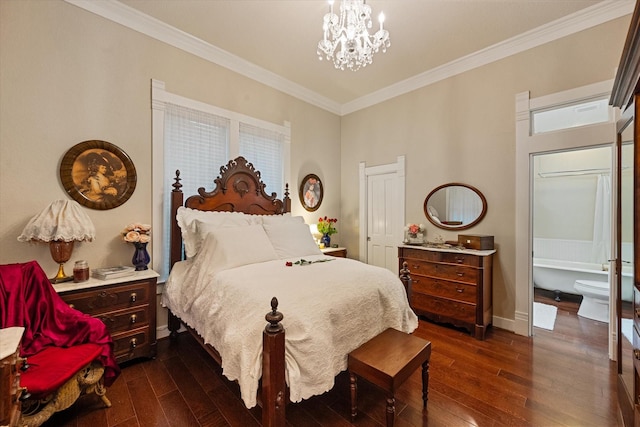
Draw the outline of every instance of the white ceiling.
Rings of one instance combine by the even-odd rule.
[[[96,11],[96,2],[89,0],[66,0],[72,3],[151,35],[162,30],[173,35],[174,41],[180,37],[206,58],[299,97],[341,115],[462,71],[624,15],[633,11],[635,0],[368,0],[375,17],[383,10],[386,16],[385,27],[390,33],[391,47],[385,52],[374,55],[373,64],[356,72],[336,70],[330,62],[319,60],[316,51],[318,41],[322,38],[322,20],[329,7],[326,0],[123,0],[110,2],[110,13]]]

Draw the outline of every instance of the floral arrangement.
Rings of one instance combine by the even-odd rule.
[[[424,225],[422,224],[408,224],[405,228],[405,229],[409,234],[412,237],[417,237],[417,234],[420,233],[424,232]]]
[[[151,229],[151,225],[147,224],[135,223],[131,223],[121,232],[124,241],[130,243],[148,243],[150,240]]]
[[[322,217],[319,218],[317,226],[319,232],[330,236],[338,232],[334,224],[338,222],[336,218],[328,218],[326,215],[324,218]]]

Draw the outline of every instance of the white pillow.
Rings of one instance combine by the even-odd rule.
[[[249,264],[264,262],[278,259],[277,255],[265,231],[261,225],[248,225],[250,226],[230,227],[226,227],[214,229],[207,234],[205,239],[202,245],[214,245],[212,257],[207,260],[216,271],[220,271]]]
[[[285,222],[278,224],[262,224],[274,249],[280,259],[292,258],[295,257],[313,255],[321,255],[322,251],[319,249],[312,236],[308,225],[304,223],[290,222]]]
[[[295,223],[304,223],[304,218],[301,216],[293,216],[289,213],[278,215],[262,215],[260,216],[262,220],[261,223],[264,224],[274,224]]]
[[[187,258],[191,258],[197,254],[204,236],[202,232],[198,230],[198,225],[204,223],[211,224],[211,226],[222,226],[226,227],[233,226],[244,226],[256,223],[256,219],[252,216],[237,212],[229,212],[201,211],[183,207],[179,207],[176,216],[177,222],[180,228]]]

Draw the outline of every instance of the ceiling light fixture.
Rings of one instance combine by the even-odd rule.
[[[333,12],[333,0],[329,0],[330,12],[325,15],[323,23],[324,38],[319,42],[317,52],[321,61],[324,55],[327,60],[332,60],[336,68],[343,70],[346,68],[355,71],[372,63],[373,55],[381,49],[383,53],[390,46],[389,33],[382,27],[385,18],[382,12],[379,16],[380,28],[374,35],[370,35],[368,31],[372,26],[371,19],[371,7],[365,4],[365,0],[342,0],[339,16]]]

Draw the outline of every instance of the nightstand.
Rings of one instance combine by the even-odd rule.
[[[76,309],[99,319],[106,325],[114,343],[114,352],[117,362],[120,363],[141,357],[153,358],[156,354],[156,288],[158,274],[152,270],[144,270],[135,272],[125,277],[103,280],[91,278],[87,281],[79,283],[70,282],[57,284],[53,287],[66,303]]]
[[[347,249],[344,247],[339,247],[335,248],[331,247],[333,248],[325,248],[320,250],[326,255],[337,257],[341,257],[346,258],[347,256]]]
[[[23,390],[20,386],[19,380],[20,376],[19,369],[22,364],[22,360],[19,356],[20,348],[20,342],[24,331],[24,327],[12,327],[8,328],[0,329],[0,425],[11,427],[19,426],[20,410],[20,398]]]

